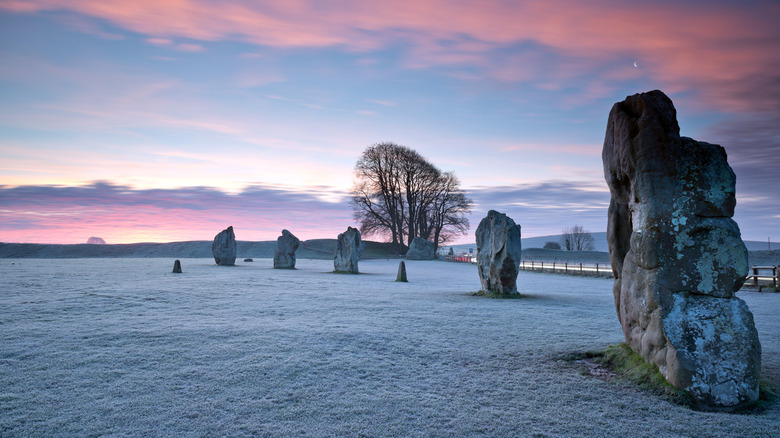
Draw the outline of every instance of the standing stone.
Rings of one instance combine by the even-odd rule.
[[[435,257],[435,243],[419,237],[415,237],[410,245],[409,249],[406,254],[406,258],[409,260],[433,260]]]
[[[234,265],[237,253],[236,241],[232,225],[215,236],[212,246],[212,253],[217,265]]]
[[[334,256],[334,269],[336,272],[359,273],[358,266],[359,258],[364,246],[359,230],[349,226],[346,231],[338,235],[336,250]]]
[[[295,253],[300,244],[300,240],[286,229],[284,229],[281,236],[278,237],[277,244],[274,255],[274,268],[279,269],[295,269],[296,259]]]
[[[483,218],[476,231],[477,255],[478,270],[482,288],[486,292],[497,294],[517,294],[516,279],[519,271],[518,266],[521,259],[521,227],[505,214],[490,210],[487,217]]]
[[[397,276],[396,282],[408,282],[407,277],[405,265],[405,261],[400,261]]]
[[[182,273],[182,269],[180,260],[176,259],[178,260],[175,260],[173,269],[172,273]]]
[[[757,401],[761,363],[761,348],[751,313],[745,303],[734,295],[744,282],[748,269],[748,256],[737,225],[732,219],[735,206],[735,177],[722,147],[680,136],[675,109],[671,100],[659,90],[627,97],[625,101],[616,103],[610,112],[602,155],[606,180],[612,196],[608,214],[607,238],[615,282],[613,289],[617,313],[628,345],[649,362],[656,365],[669,383],[690,392],[701,409],[726,410],[738,409]]]

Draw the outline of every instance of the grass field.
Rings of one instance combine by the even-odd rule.
[[[13,436],[627,436],[775,436],[780,428],[780,409],[776,405],[759,414],[702,413],[678,406],[626,383],[598,380],[563,358],[574,352],[600,350],[624,340],[612,305],[611,280],[522,273],[517,281],[524,299],[494,300],[469,295],[480,288],[475,265],[439,262],[406,261],[409,283],[394,283],[398,261],[372,260],[360,262],[361,275],[334,275],[331,260],[298,260],[298,270],[273,270],[270,258],[231,267],[216,266],[211,259],[182,259],[184,274],[170,274],[174,259],[0,259],[0,437]],[[780,382],[780,294],[740,293],[754,313],[763,349],[763,375],[773,383]]]

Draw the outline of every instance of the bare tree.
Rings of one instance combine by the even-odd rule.
[[[557,242],[551,241],[545,242],[543,249],[547,249],[560,250],[562,249],[561,245]]]
[[[356,164],[351,202],[355,218],[360,224],[361,233],[385,237],[400,246],[410,244],[415,237],[422,237],[434,241],[437,247],[458,234],[465,234],[469,226],[466,216],[474,203],[466,197],[457,178],[452,172],[442,172],[418,153],[410,148],[392,143],[380,143],[368,147]]]
[[[421,223],[420,230],[420,236],[434,242],[437,250],[439,245],[449,242],[458,235],[462,235],[467,233],[470,225],[467,216],[473,206],[473,201],[467,198],[464,191],[460,187],[460,182],[453,172],[443,172],[438,179],[435,190],[432,194],[432,200],[429,204],[425,215],[426,221]]]
[[[564,229],[560,241],[561,245],[565,250],[572,251],[589,251],[594,250],[594,241],[592,236],[588,230],[585,230],[581,225],[576,225],[573,227]]]

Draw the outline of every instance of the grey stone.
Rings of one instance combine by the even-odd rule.
[[[87,244],[91,244],[104,245],[106,244],[105,240],[99,237],[89,237],[87,241]]]
[[[607,239],[615,282],[613,288],[617,313],[628,345],[660,370],[669,383],[692,393],[700,409],[733,410],[749,405],[757,399],[761,357],[761,348],[751,313],[745,303],[734,295],[744,282],[748,268],[747,252],[736,223],[732,219],[735,206],[735,177],[722,147],[680,136],[674,107],[671,100],[659,90],[627,97],[625,101],[616,103],[610,112],[602,155],[606,180],[612,197],[608,212]]]
[[[176,259],[178,260],[175,260],[173,269],[172,273],[182,273],[182,269],[180,260]]]
[[[435,257],[435,243],[419,237],[415,237],[410,245],[409,249],[406,254],[406,258],[409,260],[433,260]]]
[[[253,262],[253,259],[251,258],[246,258],[245,257],[244,262]]]
[[[232,225],[215,236],[212,246],[212,253],[217,265],[234,265],[237,253],[237,248],[235,236]]]
[[[405,264],[405,262],[400,260],[397,276],[396,282],[408,282]]]
[[[334,256],[334,271],[339,272],[353,273],[355,274],[359,273],[358,266],[358,262],[361,254],[364,247],[359,230],[349,226],[346,231],[338,235],[337,244]]]
[[[480,223],[476,231],[477,255],[478,270],[482,288],[486,292],[497,294],[518,294],[516,280],[519,271],[518,266],[521,259],[521,227],[505,214],[490,210],[487,215]]]
[[[279,269],[295,269],[296,259],[295,253],[300,244],[300,240],[286,229],[284,229],[281,236],[278,237],[277,244],[274,255],[274,268]]]

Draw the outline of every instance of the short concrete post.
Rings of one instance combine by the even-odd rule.
[[[405,265],[405,261],[400,261],[397,276],[396,282],[408,282],[407,277]]]

